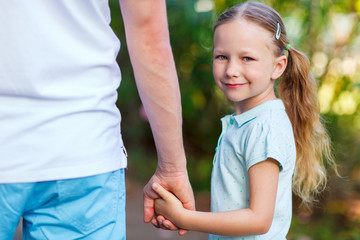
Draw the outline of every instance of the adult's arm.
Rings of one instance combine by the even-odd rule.
[[[170,44],[166,10],[166,4],[165,0],[119,0],[124,22],[128,49],[139,93],[150,123],[157,151],[158,159],[158,165],[157,170],[144,189],[144,222],[150,222],[154,215],[154,199],[159,197],[151,187],[152,183],[157,182],[176,195],[187,209],[195,209],[194,199],[186,168],[186,159],[183,146],[182,131],[182,117],[180,95],[178,80],[174,61]]]

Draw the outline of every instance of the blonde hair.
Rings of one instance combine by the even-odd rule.
[[[245,19],[262,27],[274,35],[273,42],[275,55],[280,56],[285,54],[285,49],[288,49],[288,61],[286,69],[280,79],[277,90],[280,98],[283,100],[287,114],[292,124],[296,146],[297,158],[293,178],[293,192],[301,198],[303,203],[309,203],[314,199],[315,195],[321,192],[325,188],[327,181],[327,176],[324,164],[324,158],[334,168],[337,174],[336,166],[330,145],[330,139],[321,121],[317,93],[317,87],[316,82],[310,72],[310,62],[306,56],[292,47],[288,48],[289,41],[287,37],[283,21],[278,13],[273,9],[263,4],[256,2],[247,2],[230,8],[220,15],[213,29],[214,31],[220,25],[235,19]],[[279,39],[274,38],[279,24],[281,31]]]

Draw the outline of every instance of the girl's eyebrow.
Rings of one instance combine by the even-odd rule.
[[[225,51],[223,48],[217,47],[212,48],[215,50],[213,51],[217,51],[221,52]]]
[[[249,50],[241,50],[236,53],[239,55],[255,55],[257,54],[253,51]],[[214,48],[213,51],[214,54],[224,54],[229,52],[221,48]]]
[[[214,47],[213,54],[216,55],[220,54],[224,54],[227,52],[222,49],[215,49]]]

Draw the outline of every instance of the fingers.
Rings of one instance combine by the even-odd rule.
[[[152,222],[151,223],[154,227],[159,228],[166,230],[172,230],[170,231],[180,230],[168,220],[167,220],[162,216],[160,215],[150,221]]]
[[[159,228],[160,228],[160,226],[158,220],[155,218],[154,217],[151,221],[151,223],[154,227]]]
[[[181,229],[178,231],[179,236],[180,235],[181,236],[185,235],[188,231],[189,230]]]
[[[166,219],[165,218],[162,222],[162,225],[167,228],[167,229],[172,231],[179,230],[179,228],[175,226],[172,222]]]
[[[162,198],[165,200],[168,199],[170,193],[166,190],[159,184],[157,183],[153,183],[152,185],[152,189]]]
[[[162,225],[164,220],[165,220],[165,217],[161,215],[158,215],[156,218],[157,222],[161,225]]]
[[[156,217],[156,220],[159,227],[160,228],[164,230],[169,230],[169,228],[162,223],[166,220],[165,219],[164,216],[160,215]]]
[[[150,198],[145,195],[144,196],[144,222],[148,223],[149,222],[153,219],[154,213],[154,199]]]

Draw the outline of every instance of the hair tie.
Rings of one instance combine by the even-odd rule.
[[[285,48],[286,52],[287,51],[290,49],[291,45],[289,43]]]
[[[275,37],[278,41],[279,39],[281,34],[281,30],[280,25],[281,24],[277,23],[277,29]]]

